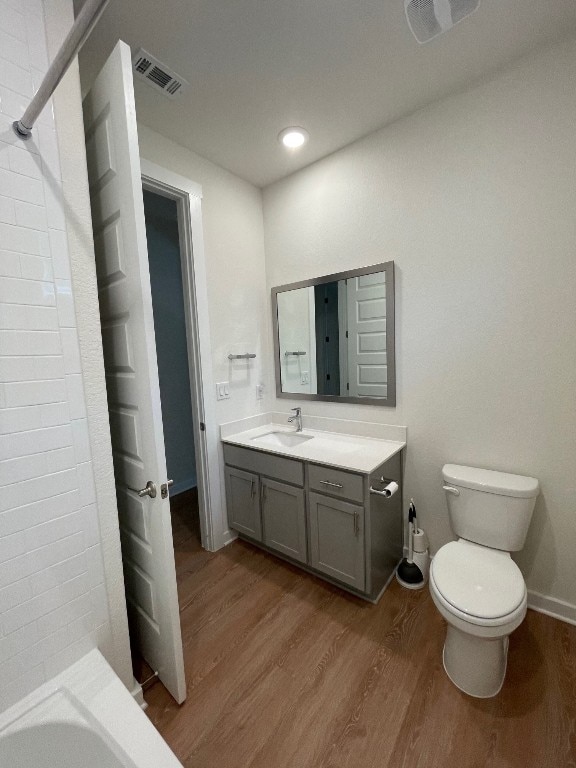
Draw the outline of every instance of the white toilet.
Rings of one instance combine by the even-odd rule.
[[[447,495],[451,527],[459,539],[442,547],[433,558],[430,570],[430,590],[434,603],[448,624],[443,654],[444,667],[450,679],[462,691],[474,697],[486,698],[497,695],[505,679],[509,636],[523,621],[527,608],[527,592],[522,574],[509,553],[523,548],[539,489],[538,481],[534,478],[463,466],[448,464],[443,467],[444,489]]]

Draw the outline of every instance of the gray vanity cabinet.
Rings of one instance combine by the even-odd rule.
[[[233,528],[255,540],[262,542],[262,521],[260,509],[260,480],[259,475],[226,465],[225,470],[226,489],[228,504],[228,513],[229,523]]]
[[[276,550],[297,561],[303,563],[307,563],[306,520],[304,490],[266,478],[261,478],[261,500],[262,516],[263,538],[264,544],[272,549]]]
[[[369,475],[235,445],[223,443],[229,525],[243,537],[368,600],[376,602],[388,583],[402,554],[401,492],[386,499],[376,491],[382,484],[382,479],[395,480],[401,486],[400,454],[394,455]]]
[[[364,507],[312,492],[309,495],[310,557],[310,565],[315,569],[361,592],[365,590],[365,550],[364,527]]]

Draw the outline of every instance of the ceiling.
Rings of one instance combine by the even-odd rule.
[[[576,34],[576,0],[482,0],[479,9],[451,30],[425,45],[419,45],[406,24],[403,0],[161,0],[112,0],[81,54],[83,86],[86,90],[119,37],[132,46],[133,53],[141,46],[190,82],[189,89],[173,101],[139,80],[135,84],[138,118],[142,123],[260,187],[266,185],[439,98],[462,89],[534,49]],[[278,143],[277,134],[289,124],[306,127],[311,139],[301,150],[288,152]]]

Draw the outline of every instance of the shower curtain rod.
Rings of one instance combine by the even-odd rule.
[[[50,65],[37,91],[23,115],[21,119],[13,123],[13,129],[17,136],[24,140],[29,139],[35,122],[42,111],[76,55],[79,51],[95,26],[109,0],[86,0],[54,59]]]

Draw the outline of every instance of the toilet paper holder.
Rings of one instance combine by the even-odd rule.
[[[395,494],[399,490],[399,486],[397,482],[393,480],[387,479],[381,476],[380,482],[384,484],[385,487],[381,489],[374,488],[371,484],[370,489],[370,493],[376,495],[382,496],[386,498],[389,498]]]

